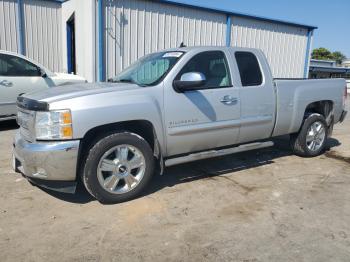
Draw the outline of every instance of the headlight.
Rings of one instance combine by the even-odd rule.
[[[36,139],[41,140],[69,139],[72,139],[73,134],[72,125],[72,119],[70,110],[58,110],[56,111],[40,112],[36,112],[35,121],[35,127]]]

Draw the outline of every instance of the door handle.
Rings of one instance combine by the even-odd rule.
[[[226,95],[219,101],[227,105],[232,105],[237,104],[238,100],[238,99],[229,95]]]
[[[13,83],[7,80],[2,80],[1,82],[0,80],[0,85],[7,87],[11,87],[13,84]]]

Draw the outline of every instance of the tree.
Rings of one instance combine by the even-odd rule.
[[[325,60],[331,60],[333,59],[333,55],[332,54],[328,49],[321,47],[320,48],[314,49],[312,53],[312,59]]]
[[[333,55],[333,59],[335,60],[337,64],[342,64],[342,63],[346,58],[346,56],[342,53],[338,51],[334,51],[332,55]]]
[[[321,48],[314,49],[312,53],[312,59],[325,60],[332,60],[336,61],[337,64],[342,64],[342,63],[346,58],[346,56],[340,52],[338,51],[333,52],[333,53],[327,49],[323,47],[319,47]]]

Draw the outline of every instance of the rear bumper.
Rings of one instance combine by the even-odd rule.
[[[77,166],[79,145],[80,141],[79,140],[69,141],[47,142],[39,142],[31,143],[23,139],[18,132],[17,132],[13,146],[13,168],[17,173],[18,171],[28,178],[33,180],[33,182],[38,181],[76,181]]]
[[[340,117],[339,121],[340,123],[343,122],[347,114],[347,111],[343,110]]]

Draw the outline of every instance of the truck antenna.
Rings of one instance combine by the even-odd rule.
[[[179,47],[181,48],[186,47],[186,46],[182,41]]]

